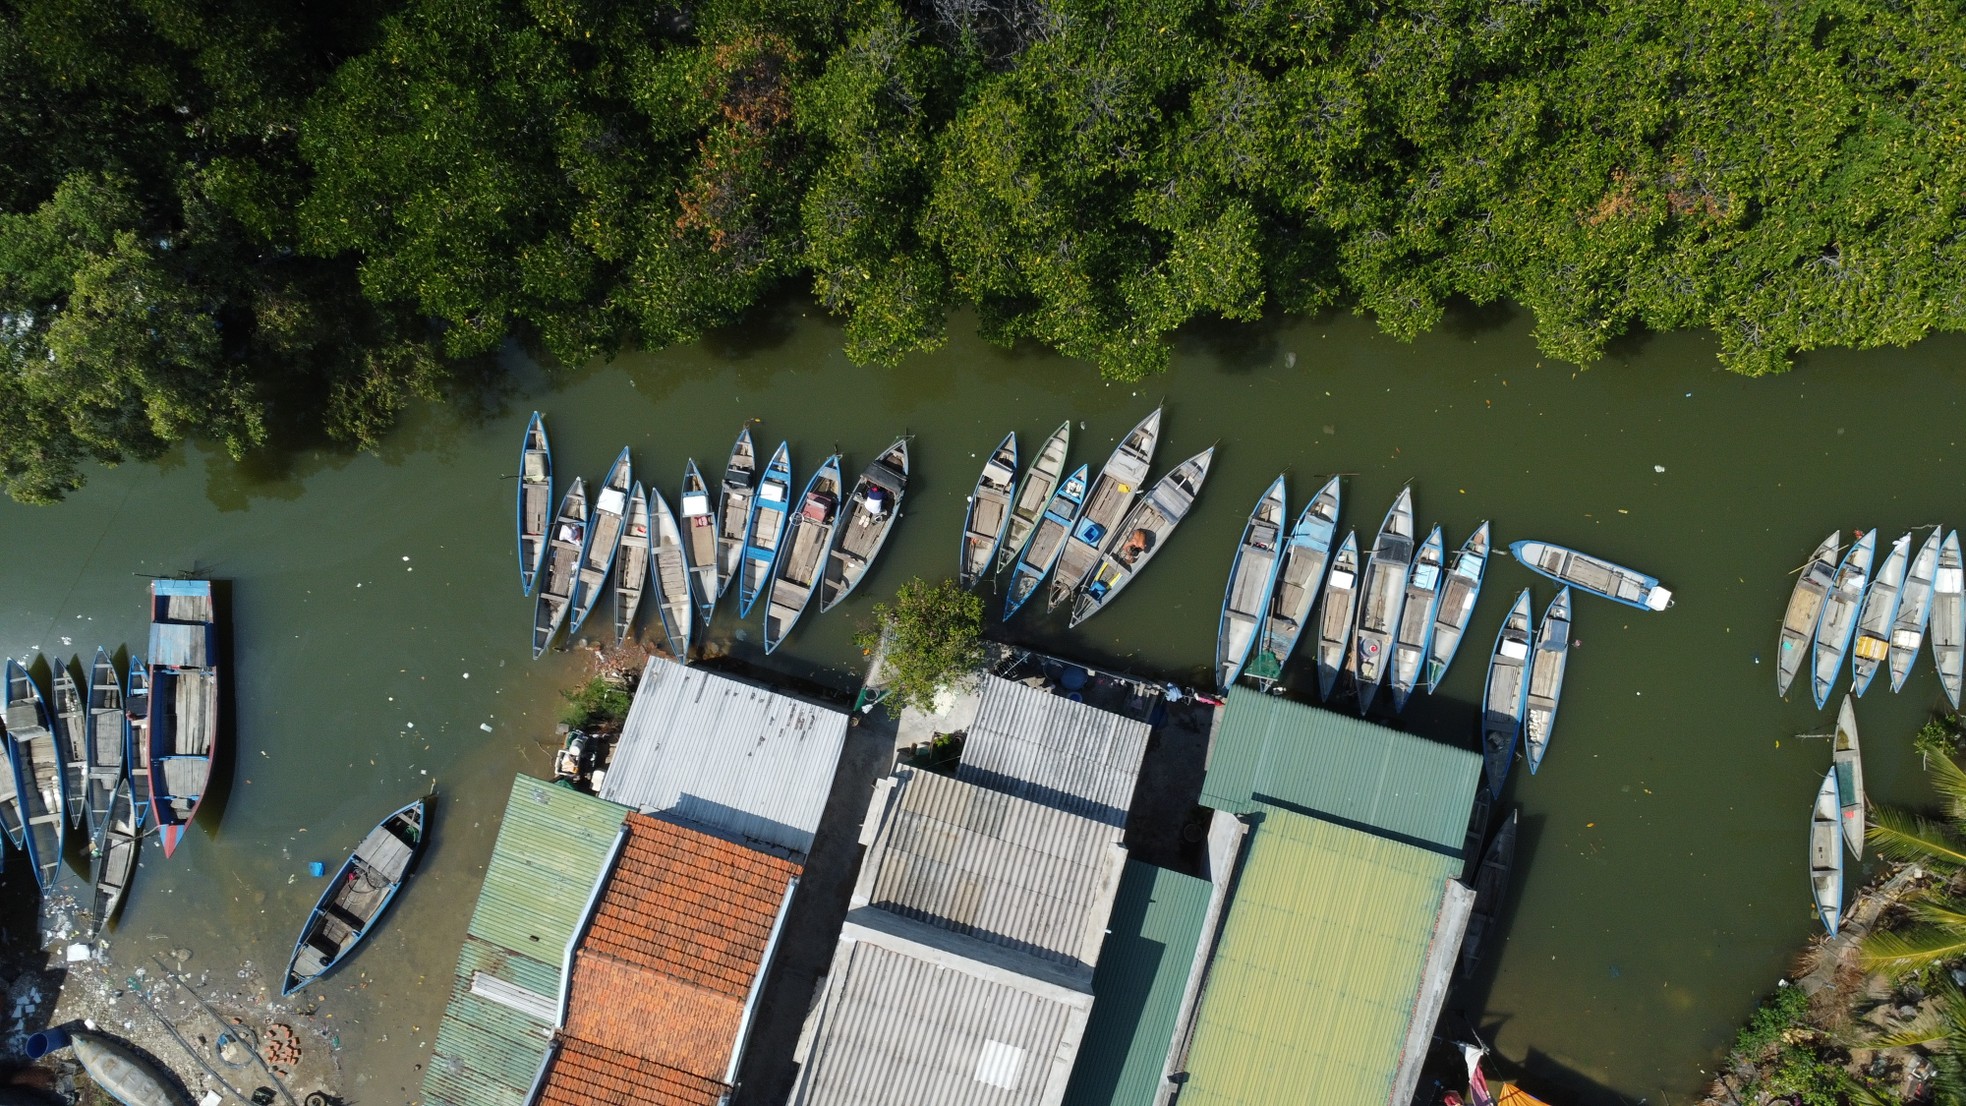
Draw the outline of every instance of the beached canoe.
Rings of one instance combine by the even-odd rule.
[[[1859,737],[1854,710],[1854,696],[1846,694],[1840,706],[1833,738],[1833,767],[1836,780],[1842,837],[1853,858],[1861,860],[1866,829],[1866,798]]]
[[[633,482],[629,448],[624,447],[596,491],[592,504],[587,538],[574,582],[568,618],[568,635],[576,634],[597,603],[611,572],[621,544]]]
[[[1270,602],[1281,557],[1280,538],[1286,508],[1286,477],[1279,475],[1257,502],[1247,520],[1231,564],[1219,623],[1215,668],[1218,688],[1226,693],[1244,667]]]
[[[71,1047],[77,1059],[93,1081],[123,1106],[182,1106],[185,1100],[177,1091],[173,1083],[133,1049],[113,1039],[77,1030],[70,1030]]]
[[[1892,625],[1888,664],[1892,691],[1896,693],[1902,688],[1921,648],[1931,612],[1934,587],[1944,527],[1934,527],[1911,560],[1901,592],[1897,616]]]
[[[1475,898],[1461,946],[1460,968],[1463,977],[1471,976],[1479,964],[1487,935],[1495,929],[1506,899],[1519,825],[1519,810],[1511,809],[1485,850],[1480,868],[1476,871],[1473,886]]]
[[[1089,467],[1081,464],[1054,492],[1030,539],[1014,563],[1002,618],[1007,621],[1040,589],[1053,568],[1073,528],[1088,490],[1087,482]]]
[[[129,660],[124,699],[126,726],[126,740],[124,758],[132,788],[133,809],[137,828],[140,833],[155,822],[150,810],[153,789],[151,784],[150,767],[148,667],[143,658],[134,656]]]
[[[627,506],[616,571],[613,575],[613,626],[616,643],[626,642],[632,634],[649,578],[652,530],[647,494],[639,480],[632,489]]]
[[[1058,559],[1047,596],[1047,607],[1052,610],[1071,599],[1088,579],[1114,538],[1114,528],[1143,490],[1159,436],[1162,408],[1156,407],[1119,441],[1089,488]]]
[[[967,503],[958,570],[958,584],[965,589],[972,588],[988,571],[1003,541],[1010,515],[1018,461],[1016,436],[1014,432],[1006,435],[985,463]]]
[[[1106,607],[1146,566],[1166,544],[1175,528],[1187,516],[1207,477],[1215,450],[1213,446],[1186,460],[1162,477],[1130,510],[1075,601],[1069,626],[1076,627]]]
[[[1340,504],[1340,477],[1332,476],[1298,515],[1287,538],[1255,646],[1243,673],[1264,690],[1270,690],[1282,677],[1282,672],[1309,621],[1328,566]]]
[[[96,932],[100,933],[115,915],[125,896],[135,868],[140,838],[129,780],[123,779],[112,794],[108,816],[104,819],[102,832],[97,842],[93,876],[94,892],[92,915]]]
[[[840,453],[829,456],[808,481],[786,535],[784,552],[777,562],[764,621],[764,648],[768,655],[787,638],[818,590],[840,515],[843,482]]]
[[[672,654],[680,662],[687,663],[692,643],[696,607],[689,572],[684,535],[666,499],[657,488],[651,488],[649,550],[646,569],[648,582],[652,589],[651,602],[662,626]]]
[[[1529,666],[1524,711],[1524,743],[1528,770],[1535,775],[1549,745],[1556,717],[1570,649],[1571,591],[1564,587],[1551,602],[1538,628]]]
[[[1482,711],[1482,746],[1489,789],[1494,797],[1499,798],[1512,765],[1520,736],[1528,683],[1527,678],[1531,630],[1530,590],[1525,587],[1514,603],[1498,632],[1490,657]]]
[[[367,835],[333,877],[302,929],[286,971],[282,994],[292,994],[349,957],[355,947],[374,930],[379,920],[401,888],[426,840],[424,800],[420,799],[391,813]]]
[[[1928,623],[1928,634],[1935,666],[1942,686],[1954,710],[1960,708],[1962,676],[1966,676],[1966,562],[1963,562],[1958,531],[1954,530],[1947,533],[1941,545],[1934,581],[1932,609]]]
[[[1023,550],[1063,476],[1069,447],[1071,424],[1069,418],[1046,440],[1030,464],[1018,486],[1005,535],[998,552],[995,571],[1001,572],[1012,565]]]
[[[552,506],[552,482],[550,445],[540,412],[534,411],[522,442],[517,495],[517,548],[523,595],[530,596],[544,551],[546,528],[550,520],[548,513]]]
[[[1814,637],[1812,664],[1812,693],[1819,710],[1825,706],[1855,631],[1858,613],[1865,592],[1876,544],[1876,535],[1874,529],[1852,544],[1843,558],[1826,596]]]
[[[70,829],[79,829],[83,825],[86,808],[86,787],[91,757],[86,702],[64,659],[53,663],[52,698],[52,721],[62,760],[63,806]]]
[[[1653,577],[1581,552],[1545,542],[1523,541],[1510,545],[1511,554],[1526,567],[1559,583],[1570,586],[1577,591],[1609,599],[1640,610],[1663,611],[1673,604],[1672,594]]]
[[[1403,609],[1407,582],[1413,560],[1415,535],[1411,486],[1402,489],[1383,521],[1367,561],[1362,579],[1352,653],[1349,662],[1359,713],[1366,714],[1390,666],[1393,640]]]
[[[713,501],[705,481],[693,459],[686,462],[679,505],[678,520],[694,617],[700,617],[706,630],[712,621],[715,605],[720,594],[718,572],[718,533]]]
[[[769,587],[784,535],[788,513],[791,508],[791,471],[788,442],[781,442],[768,463],[751,502],[751,510],[739,573],[739,618],[745,618],[756,601]]]
[[[1442,593],[1445,556],[1443,530],[1435,526],[1414,557],[1405,588],[1405,598],[1393,642],[1393,658],[1389,679],[1395,712],[1401,711],[1424,672],[1431,635]]]
[[[166,857],[172,856],[186,829],[192,824],[209,785],[214,759],[218,756],[220,695],[214,594],[210,580],[159,580],[151,582],[151,621],[148,651],[148,738],[151,775],[151,813]]]
[[[835,535],[820,588],[820,614],[830,610],[854,591],[870,570],[898,520],[910,470],[910,459],[907,438],[896,440],[863,470],[848,497],[843,517]]]
[[[1904,582],[1910,558],[1911,535],[1907,533],[1896,540],[1873,576],[1860,609],[1855,635],[1850,649],[1853,691],[1859,698],[1864,694],[1877,672],[1887,667],[1890,635],[1901,603]]]
[[[24,828],[25,848],[42,891],[51,890],[59,874],[65,826],[64,793],[61,751],[41,691],[19,662],[9,657],[6,663],[6,730],[14,751],[17,791]]]
[[[1318,618],[1318,637],[1315,661],[1322,700],[1329,704],[1349,651],[1356,607],[1359,560],[1356,532],[1349,530],[1331,561]]]
[[[1490,550],[1490,525],[1485,520],[1472,533],[1451,561],[1442,587],[1432,635],[1429,642],[1427,668],[1425,680],[1428,694],[1434,693],[1443,679],[1464,638],[1479,598]]]
[[[748,538],[757,481],[756,456],[750,432],[747,426],[737,436],[720,482],[717,542],[717,597],[721,598],[737,576]]]
[[[536,588],[534,627],[532,633],[532,651],[535,660],[546,651],[568,614],[572,590],[584,549],[587,532],[588,508],[583,477],[576,477],[564,493],[549,534]]]
[[[1810,873],[1813,898],[1821,920],[1829,935],[1834,936],[1840,927],[1842,912],[1843,876],[1843,849],[1840,842],[1840,810],[1836,779],[1836,768],[1834,764],[1825,774],[1812,805],[1810,829]]]
[[[99,646],[95,654],[90,673],[89,722],[90,759],[85,802],[85,826],[91,842],[97,841],[109,820],[111,803],[118,783],[126,778],[125,757],[127,718],[125,713],[123,687],[108,652]]]
[[[0,828],[4,828],[6,839],[16,848],[25,849],[25,832],[24,811],[19,790],[19,782],[24,776],[15,743],[4,734],[0,734],[0,750],[4,751],[5,757],[0,759]],[[0,859],[4,859],[5,849],[0,846]]]
[[[1831,533],[1815,550],[1800,571],[1784,615],[1779,637],[1776,670],[1778,695],[1786,696],[1810,648],[1826,597],[1834,582],[1841,545],[1841,530]]]

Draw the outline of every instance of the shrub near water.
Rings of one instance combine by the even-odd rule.
[[[971,681],[985,660],[981,639],[983,600],[946,579],[932,585],[916,577],[901,586],[892,604],[878,603],[873,610],[874,625],[856,636],[856,643],[869,652],[884,648],[882,664],[883,681],[898,705],[932,713],[939,691]]]
[[[588,729],[605,724],[619,724],[625,717],[633,699],[626,689],[603,677],[597,676],[584,683],[561,693],[568,703],[561,715],[561,721],[573,729]]]

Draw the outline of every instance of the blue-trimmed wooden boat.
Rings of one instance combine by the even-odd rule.
[[[1268,611],[1282,557],[1282,527],[1286,512],[1286,477],[1280,474],[1259,498],[1247,520],[1231,565],[1219,620],[1215,669],[1218,688],[1226,693],[1243,670]]]
[[[1070,622],[1074,628],[1101,611],[1129,585],[1166,544],[1174,530],[1187,515],[1203,487],[1216,449],[1212,446],[1181,463],[1165,475],[1132,507],[1076,598]]]
[[[16,787],[24,826],[25,848],[42,891],[50,891],[59,875],[65,823],[62,756],[41,691],[19,662],[9,657],[6,664],[7,694],[5,712],[7,735],[15,754]]]
[[[819,588],[840,516],[843,483],[840,453],[830,455],[808,481],[786,535],[783,552],[776,563],[764,620],[764,648],[768,655],[787,638]]]
[[[902,437],[885,450],[861,473],[848,499],[828,557],[820,591],[820,614],[826,612],[850,595],[870,570],[899,518],[911,466],[907,439]]]
[[[1930,615],[1944,527],[1934,527],[1911,560],[1902,592],[1897,616],[1892,628],[1889,656],[1889,664],[1892,692],[1899,692],[1907,678],[1922,645]]]
[[[128,778],[123,778],[111,795],[107,814],[102,820],[101,834],[97,841],[93,879],[95,893],[91,912],[96,932],[100,933],[115,915],[127,891],[136,863],[140,837]]]
[[[1097,568],[1102,554],[1115,542],[1114,528],[1143,490],[1157,443],[1163,409],[1156,407],[1119,441],[1083,498],[1079,512],[1059,554],[1047,597],[1047,610],[1054,610],[1071,599]]]
[[[90,671],[90,685],[88,701],[90,754],[88,777],[85,786],[85,826],[91,842],[97,844],[111,816],[111,807],[118,784],[127,778],[125,754],[128,723],[124,705],[123,687],[107,650],[98,647]]]
[[[8,735],[0,734],[0,747],[4,747],[5,761],[0,767],[0,827],[4,828],[6,837],[15,848],[26,849],[24,804],[20,791],[20,782],[28,773],[24,771],[15,742]],[[5,849],[0,847],[0,855],[4,855]]]
[[[1529,665],[1524,710],[1524,741],[1528,770],[1534,775],[1548,748],[1559,703],[1570,648],[1571,592],[1567,587],[1560,590],[1547,609],[1539,626]]]
[[[1482,746],[1489,789],[1492,796],[1499,799],[1513,762],[1521,733],[1526,692],[1531,629],[1530,589],[1524,588],[1500,627],[1490,658],[1482,711]]]
[[[630,451],[626,446],[617,457],[603,481],[598,487],[592,502],[586,540],[570,599],[568,634],[576,634],[597,603],[612,570],[624,533],[633,484]]]
[[[791,472],[788,443],[781,442],[769,461],[752,499],[739,575],[739,618],[747,617],[754,603],[770,584],[791,507]]]
[[[425,843],[425,801],[420,799],[395,811],[376,826],[337,871],[301,931],[285,976],[282,994],[292,994],[348,958],[354,949],[374,929],[409,874]]]
[[[541,413],[534,411],[522,443],[517,494],[517,535],[519,567],[523,594],[530,596],[545,547],[545,536],[552,504],[552,479],[550,446]]]
[[[1394,637],[1392,665],[1388,678],[1395,712],[1399,713],[1424,674],[1433,630],[1444,587],[1445,548],[1442,529],[1435,526],[1414,557],[1408,576],[1400,620]]]
[[[1902,598],[1904,583],[1909,566],[1911,534],[1907,533],[1896,540],[1871,580],[1861,607],[1850,652],[1853,694],[1861,698],[1876,674],[1887,667],[1891,634]]]
[[[1428,651],[1426,687],[1429,694],[1434,693],[1443,679],[1465,636],[1480,594],[1490,551],[1490,525],[1485,520],[1472,533],[1451,561],[1443,586]]]
[[[1365,716],[1389,670],[1395,635],[1400,621],[1415,548],[1411,486],[1402,489],[1384,519],[1367,560],[1358,599],[1357,623],[1350,665],[1359,713]]]
[[[147,825],[154,824],[151,814],[152,787],[150,773],[148,666],[140,656],[129,658],[124,698],[126,743],[124,750],[124,759],[132,787],[133,810],[138,831],[143,832]]]
[[[652,523],[648,496],[639,480],[629,495],[617,559],[617,570],[613,574],[613,626],[616,643],[626,642],[632,634],[644,594],[651,579],[654,529]]]
[[[718,562],[718,535],[714,502],[707,484],[692,458],[686,464],[680,495],[678,522],[694,613],[707,629],[713,618],[715,605],[720,593]]]
[[[651,525],[648,540],[647,576],[652,589],[654,607],[662,624],[672,653],[677,660],[687,663],[693,637],[695,606],[683,534],[665,498],[657,488],[649,488]]]
[[[1825,929],[1833,937],[1838,931],[1842,917],[1843,877],[1843,859],[1839,825],[1839,805],[1836,784],[1836,770],[1833,764],[1823,778],[1812,806],[1810,829],[1810,873],[1813,899]]]
[[[1341,478],[1332,476],[1297,516],[1285,544],[1255,646],[1243,674],[1266,691],[1276,684],[1308,623],[1327,570],[1340,506]]]
[[[1856,628],[1857,617],[1866,588],[1876,544],[1876,531],[1872,530],[1853,542],[1839,566],[1825,599],[1814,634],[1812,682],[1812,693],[1819,710],[1824,707],[1841,668]]]
[[[1832,766],[1836,780],[1843,841],[1853,857],[1861,861],[1866,830],[1866,797],[1859,736],[1854,709],[1854,696],[1846,694],[1841,703],[1833,735]]]
[[[1511,555],[1530,570],[1583,593],[1595,595],[1641,610],[1662,611],[1673,605],[1673,595],[1654,578],[1639,572],[1569,548],[1542,541],[1519,541],[1510,546]]]
[[[721,598],[738,575],[749,533],[757,484],[757,461],[752,438],[748,426],[739,431],[720,481],[717,540],[717,598]]]
[[[1023,550],[1063,476],[1069,448],[1071,423],[1069,419],[1060,425],[1041,447],[1020,481],[1004,538],[999,549],[995,570],[1000,573],[1012,565]]]
[[[1948,531],[1941,544],[1933,591],[1933,603],[1928,624],[1928,634],[1935,667],[1942,687],[1955,711],[1961,704],[1962,677],[1966,677],[1966,560],[1962,555],[1958,530]]]
[[[63,809],[70,829],[82,829],[87,804],[86,789],[91,763],[87,704],[64,659],[51,661],[53,668],[51,715],[62,763]]]
[[[986,461],[967,503],[959,560],[958,584],[965,589],[972,588],[987,573],[1002,543],[1010,518],[1018,461],[1016,435],[1014,431],[1006,435]]]
[[[148,654],[148,734],[151,781],[150,808],[166,858],[170,857],[195,817],[207,789],[218,746],[220,698],[214,596],[210,580],[154,580],[151,585],[151,620]]]
[[[1030,538],[1014,563],[1002,618],[1007,621],[1038,591],[1055,565],[1080,511],[1086,494],[1089,466],[1081,464],[1054,492]]]
[[[566,619],[588,532],[588,506],[583,477],[575,477],[563,495],[548,535],[545,557],[541,565],[535,601],[535,618],[532,636],[532,649],[535,660],[543,654]]]
[[[1839,529],[1831,533],[1815,550],[1800,571],[1785,612],[1779,636],[1776,669],[1778,695],[1786,696],[1810,649],[1827,595],[1834,583],[1841,549],[1841,533]]]
[[[1330,702],[1350,647],[1358,596],[1359,558],[1356,531],[1349,531],[1332,557],[1319,613],[1316,663],[1321,699]]]

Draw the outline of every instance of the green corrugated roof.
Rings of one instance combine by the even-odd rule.
[[[1131,860],[1126,864],[1093,981],[1094,1005],[1066,1093],[1063,1106],[1152,1106],[1175,1031],[1182,997],[1205,922],[1212,888],[1210,882]]]
[[[1246,814],[1268,803],[1444,849],[1458,856],[1463,846],[1476,787],[1480,785],[1481,758],[1477,754],[1347,716],[1238,687],[1231,690],[1211,747],[1200,801],[1217,809]]]
[[[1268,1106],[1286,1101],[1331,1106],[1387,1106],[1447,883],[1461,868],[1453,857],[1280,809],[1265,809],[1252,837],[1198,1012],[1181,1106]]]

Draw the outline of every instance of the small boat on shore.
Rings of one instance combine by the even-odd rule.
[[[85,826],[91,842],[98,842],[110,819],[113,797],[119,783],[126,779],[125,760],[127,717],[125,713],[123,687],[108,652],[99,646],[91,666],[89,700],[89,738],[91,746],[85,805]]]
[[[125,695],[126,739],[124,755],[132,788],[133,811],[137,828],[140,833],[155,823],[150,810],[153,790],[150,774],[148,667],[142,658],[133,656],[129,661]]]
[[[81,829],[85,818],[87,778],[92,764],[86,703],[65,661],[53,661],[52,699],[54,727],[62,759],[63,805],[70,829]]]
[[[1191,509],[1207,477],[1215,449],[1213,445],[1172,469],[1131,509],[1085,585],[1078,591],[1069,626],[1076,627],[1105,608],[1151,561]]]
[[[1499,799],[1513,762],[1520,735],[1527,688],[1527,667],[1530,650],[1530,590],[1526,588],[1519,595],[1499,630],[1490,658],[1482,711],[1482,747],[1491,795]]]
[[[652,531],[647,497],[642,483],[636,482],[629,497],[618,559],[618,569],[613,576],[613,626],[616,643],[626,642],[632,634],[649,576]]]
[[[395,811],[375,827],[336,872],[305,924],[290,959],[281,994],[290,995],[341,963],[373,929],[400,889],[425,842],[425,802],[420,799]]]
[[[715,514],[707,485],[693,459],[688,459],[681,489],[679,525],[692,605],[692,617],[700,617],[706,630],[713,619],[715,605],[720,594],[718,566],[718,534]]]
[[[1361,584],[1353,649],[1349,663],[1360,715],[1366,714],[1388,670],[1394,635],[1399,623],[1414,554],[1414,529],[1411,486],[1403,488],[1385,517],[1367,561]]]
[[[1331,701],[1339,673],[1343,670],[1350,644],[1356,606],[1359,562],[1356,531],[1349,531],[1332,558],[1319,613],[1316,663],[1321,699],[1327,703]]]
[[[1444,541],[1441,527],[1435,526],[1416,554],[1406,583],[1404,603],[1393,641],[1393,659],[1389,678],[1395,713],[1400,712],[1423,673],[1443,587]]]
[[[1086,582],[1113,538],[1113,529],[1141,492],[1147,478],[1158,439],[1163,408],[1156,407],[1119,441],[1092,483],[1060,553],[1047,598],[1047,608],[1053,610],[1073,597],[1082,583]]]
[[[93,1033],[70,1030],[70,1042],[74,1055],[92,1080],[122,1106],[179,1106],[184,1101],[167,1078],[159,1074],[149,1061],[122,1043]]]
[[[999,549],[995,571],[1001,572],[1012,565],[1023,550],[1063,476],[1069,445],[1071,423],[1069,419],[1060,425],[1041,447],[1019,483],[1004,539]]]
[[[1866,799],[1859,738],[1854,709],[1854,697],[1846,694],[1840,706],[1833,738],[1833,772],[1836,782],[1842,837],[1853,858],[1861,860],[1866,829]]]
[[[1286,478],[1280,474],[1263,494],[1249,516],[1232,561],[1219,622],[1215,667],[1218,688],[1226,694],[1244,667],[1271,599],[1281,555],[1280,538],[1286,508]]]
[[[649,551],[646,567],[648,581],[653,590],[651,599],[673,655],[679,662],[687,663],[692,642],[695,619],[694,595],[690,579],[683,532],[660,489],[651,488]]]
[[[165,857],[170,857],[195,818],[207,790],[218,747],[220,698],[214,596],[210,580],[156,580],[151,583],[152,602],[148,654],[148,737],[151,785],[150,804]]]
[[[1821,920],[1829,935],[1834,936],[1840,927],[1842,908],[1843,863],[1839,824],[1840,812],[1836,780],[1836,768],[1834,764],[1825,774],[1812,807],[1810,830],[1810,872],[1813,898]]]
[[[841,455],[831,454],[809,480],[787,534],[784,553],[778,560],[764,619],[764,646],[767,656],[788,637],[818,589],[838,521],[842,490]]]
[[[29,775],[20,761],[19,752],[10,736],[0,733],[0,746],[5,752],[4,763],[0,763],[0,828],[4,828],[6,838],[16,848],[25,850],[25,810],[19,784]],[[5,856],[5,848],[0,846],[0,859]]]
[[[1778,645],[1776,672],[1778,695],[1786,696],[1812,643],[1826,597],[1834,582],[1841,543],[1841,530],[1831,533],[1815,550],[1801,569],[1783,618]]]
[[[1876,535],[1874,529],[1852,544],[1846,553],[1827,594],[1814,636],[1812,682],[1812,694],[1819,710],[1825,706],[1855,631],[1858,612],[1864,595],[1876,544]]]
[[[1473,887],[1475,899],[1461,946],[1460,968],[1464,978],[1472,975],[1478,966],[1487,934],[1495,928],[1506,899],[1519,825],[1519,809],[1511,809],[1484,852],[1480,868],[1475,873]]]
[[[7,695],[5,709],[7,739],[12,743],[15,762],[16,784],[24,827],[25,849],[42,891],[51,890],[59,874],[65,823],[63,771],[60,746],[53,732],[48,712],[39,688],[18,661],[8,657],[6,664]]]
[[[1966,676],[1966,562],[1963,562],[1958,531],[1954,530],[1947,533],[1941,544],[1937,570],[1934,577],[1932,609],[1928,623],[1928,635],[1935,666],[1942,686],[1953,709],[1958,711],[1961,701],[1962,676]]]
[[[1529,664],[1524,713],[1524,742],[1528,769],[1532,775],[1536,773],[1549,745],[1558,708],[1570,648],[1571,592],[1567,587],[1560,590],[1547,609],[1539,626]]]
[[[869,572],[899,517],[910,469],[909,450],[906,437],[892,443],[862,472],[848,498],[844,514],[829,553],[820,591],[820,613],[825,613],[851,594]]]
[[[1434,626],[1429,643],[1425,682],[1429,695],[1435,692],[1454,658],[1471,622],[1481,589],[1490,550],[1490,525],[1484,520],[1466,540],[1451,562],[1443,584]]]
[[[759,596],[765,592],[770,584],[784,534],[791,497],[791,471],[788,442],[781,442],[768,463],[751,504],[751,511],[739,574],[739,618],[746,617]]]
[[[122,903],[134,871],[140,839],[129,781],[125,779],[120,782],[111,797],[110,806],[97,844],[93,878],[95,892],[91,911],[97,934],[106,928]]]
[[[623,448],[596,492],[590,513],[587,538],[574,581],[568,618],[568,635],[575,635],[595,606],[612,570],[622,540],[632,484],[632,467],[629,448]]]
[[[1673,604],[1673,595],[1654,578],[1634,570],[1564,547],[1541,541],[1522,541],[1510,545],[1511,554],[1527,568],[1578,591],[1609,599],[1640,610],[1663,611]]]
[[[1921,648],[1931,612],[1935,577],[1937,573],[1943,527],[1934,527],[1911,560],[1900,596],[1898,612],[1892,628],[1888,662],[1892,692],[1896,693],[1902,688]]]
[[[958,575],[959,587],[971,589],[988,571],[1002,543],[1008,525],[1017,468],[1016,434],[1012,432],[1006,436],[986,461],[967,503]]]
[[[737,435],[720,482],[717,542],[717,584],[715,595],[720,600],[738,574],[748,537],[756,486],[756,454],[748,426]]]
[[[540,412],[534,411],[522,442],[517,499],[517,548],[523,595],[530,596],[544,551],[546,529],[552,504],[552,482],[550,445]]]
[[[1897,539],[1872,578],[1861,606],[1854,638],[1850,651],[1853,693],[1861,698],[1877,672],[1887,667],[1890,636],[1901,602],[1904,581],[1909,564],[1911,535],[1907,533]]]
[[[1054,492],[1028,542],[1014,563],[1002,618],[1007,621],[1038,591],[1053,568],[1072,530],[1086,494],[1089,466],[1081,465]]]
[[[1286,540],[1255,646],[1244,672],[1265,692],[1282,678],[1282,672],[1308,623],[1328,567],[1340,504],[1340,477],[1332,476],[1298,515]]]
[[[539,570],[532,641],[533,658],[538,659],[546,650],[568,615],[572,589],[584,548],[587,531],[588,509],[583,478],[575,477],[563,496],[549,533],[545,555]]]

